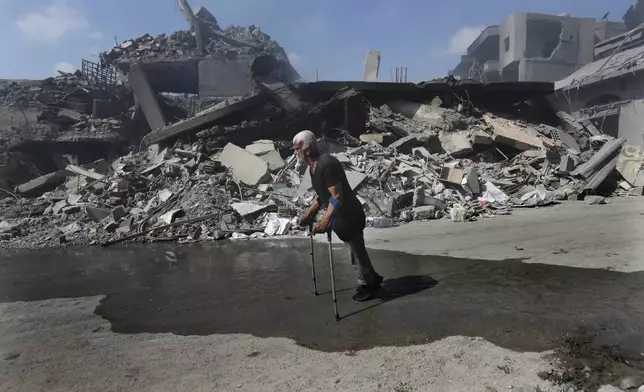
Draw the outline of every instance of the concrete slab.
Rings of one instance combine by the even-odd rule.
[[[352,190],[356,190],[366,178],[367,176],[357,171],[351,170],[346,170],[345,172],[347,179],[348,182]]]
[[[429,105],[405,101],[395,101],[387,103],[391,109],[409,118],[426,124],[430,126],[434,126],[438,127],[442,124],[443,120],[442,116],[446,109]]]
[[[252,203],[245,203],[233,203],[231,207],[242,217],[245,217],[251,215],[258,214],[274,206],[269,205]]]
[[[64,183],[67,177],[67,173],[64,171],[57,171],[59,172],[50,173],[39,177],[17,187],[17,193],[22,196],[27,197],[36,197],[41,195],[46,192],[53,190]]]
[[[111,215],[111,211],[106,209],[105,209],[89,206],[86,207],[86,212],[90,219],[95,222],[99,222],[103,220]]]
[[[128,80],[137,101],[141,108],[152,131],[166,127],[166,119],[159,105],[156,94],[153,90],[141,65],[137,63],[132,65],[128,76]]]
[[[239,147],[229,142],[220,154],[217,159],[231,170],[234,176],[245,184],[254,186],[269,179],[268,163],[262,159]]]
[[[389,147],[393,149],[398,150],[405,153],[411,153],[413,148],[423,146],[418,140],[418,135],[409,135],[400,139],[399,139],[390,145]]]
[[[268,163],[268,167],[270,172],[275,172],[280,170],[286,166],[285,162],[278,151],[274,150],[259,155],[260,158]]]
[[[86,177],[87,177],[93,180],[98,180],[96,181],[102,180],[105,176],[101,174],[92,171],[86,170],[80,167],[73,165],[69,165],[66,167],[66,171]]]
[[[576,140],[569,134],[562,130],[558,129],[556,129],[559,138],[565,147],[570,151],[575,154],[581,154],[581,150]]]
[[[544,148],[544,144],[541,139],[531,134],[524,128],[519,127],[514,123],[508,120],[496,117],[496,118],[485,113],[484,118],[485,122],[492,127],[494,134],[494,141],[497,143],[506,145],[521,150],[539,149]]]
[[[459,131],[450,133],[444,132],[440,132],[439,138],[442,147],[447,153],[453,157],[464,157],[470,154],[474,151],[469,132],[467,131]]]
[[[273,141],[267,140],[261,140],[253,143],[245,147],[247,151],[255,155],[259,155],[270,152],[275,150],[275,146]]]
[[[200,98],[213,97],[247,96],[253,93],[253,85],[249,77],[250,64],[253,58],[249,56],[239,56],[235,60],[221,59],[214,59],[199,62],[198,68],[199,78],[199,94]]]
[[[147,146],[157,143],[179,136],[185,133],[198,131],[213,125],[219,120],[231,115],[260,106],[266,102],[266,98],[260,95],[256,95],[239,101],[232,100],[226,101],[228,103],[221,105],[217,105],[199,113],[195,116],[185,120],[180,121],[165,128],[151,132],[142,139]]]
[[[376,134],[362,134],[359,138],[361,142],[368,143],[374,141],[386,147],[394,141],[393,135],[389,133],[380,133]]]
[[[447,182],[460,186],[463,178],[465,174],[465,170],[458,168],[454,168],[444,167],[441,172],[440,179]]]

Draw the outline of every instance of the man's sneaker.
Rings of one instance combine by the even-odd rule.
[[[383,282],[383,277],[378,274],[375,280],[371,285],[363,285],[359,286],[356,290],[356,294],[354,294],[353,299],[359,302],[367,301],[376,298],[377,293],[380,291],[382,282]]]
[[[356,289],[356,293],[352,296],[353,300],[360,302],[372,300],[372,299],[376,298],[375,295],[377,291],[370,290],[365,286],[360,286]]]

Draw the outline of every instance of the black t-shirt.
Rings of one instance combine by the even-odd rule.
[[[322,154],[318,159],[314,173],[310,172],[313,187],[318,197],[318,203],[323,214],[328,207],[329,200],[331,196],[328,188],[337,184],[341,184],[342,190],[342,198],[339,213],[334,216],[333,230],[342,241],[350,241],[365,228],[366,220],[362,206],[348,183],[347,178],[341,163],[334,157],[327,154]]]

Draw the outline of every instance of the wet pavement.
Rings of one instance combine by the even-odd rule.
[[[370,251],[375,267],[386,279],[381,299],[365,303],[356,303],[351,300],[354,288],[353,270],[343,245],[335,248],[336,280],[341,321],[334,321],[331,299],[327,247],[323,244],[316,244],[319,296],[313,296],[308,242],[303,240],[229,242],[202,246],[166,245],[71,249],[18,254],[0,259],[0,302],[31,301],[55,298],[107,295],[95,312],[111,322],[113,332],[121,333],[173,333],[183,335],[205,335],[219,333],[246,333],[262,337],[288,337],[305,346],[324,351],[356,350],[385,345],[406,345],[431,342],[452,335],[479,336],[502,347],[523,351],[542,351],[561,347],[565,338],[581,333],[593,337],[593,344],[624,348],[633,353],[644,352],[644,272],[626,274],[608,271],[523,263],[519,260],[488,261],[412,255],[388,251]]]

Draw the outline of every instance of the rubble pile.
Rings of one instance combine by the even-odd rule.
[[[116,142],[127,140],[127,136],[122,135],[122,129],[131,121],[133,110],[128,103],[126,91],[110,94],[110,99],[104,99],[105,95],[92,90],[79,71],[74,74],[60,72],[59,76],[36,81],[18,82],[5,82],[0,85],[0,106],[7,117],[16,117],[15,125],[19,123],[20,127],[13,126],[3,127],[0,136],[0,141],[13,147],[26,141],[70,141],[88,139]]]
[[[435,100],[427,104],[397,101],[368,108],[363,134],[356,138],[344,132],[329,130],[320,134],[323,151],[333,154],[345,167],[348,179],[367,212],[369,226],[387,227],[408,222],[447,219],[462,222],[511,213],[513,208],[541,206],[565,199],[575,199],[600,192],[611,176],[625,183],[618,157],[625,141],[604,135],[594,135],[592,129],[566,117],[562,125],[575,125],[576,131],[569,133],[562,128],[494,116],[490,113],[468,114],[455,108],[445,108]],[[68,165],[57,186],[34,200],[8,194],[2,201],[1,245],[15,247],[46,247],[64,244],[110,244],[126,241],[193,241],[252,238],[297,233],[297,218],[314,198],[309,171],[299,166],[292,155],[291,135],[280,135],[281,141],[257,140],[243,147],[231,143],[218,132],[201,131],[197,141],[186,143],[177,138],[173,145],[153,144],[146,150],[127,154],[110,162],[102,160],[83,166]],[[621,184],[616,194],[635,194],[634,187],[641,164],[641,158],[629,185]],[[589,196],[589,203],[596,204],[604,201]],[[218,140],[214,149],[208,141]]]
[[[159,57],[168,58],[179,58],[185,56],[196,56],[197,52],[196,41],[193,35],[188,31],[177,31],[168,36],[165,33],[153,38],[150,34],[145,34],[138,38],[127,40],[107,51],[100,54],[101,63],[106,64],[112,64],[119,61],[127,61],[142,60]]]
[[[199,12],[195,15],[200,21],[203,28],[199,31],[206,41],[204,49],[205,53],[215,58],[231,58],[231,55],[255,55],[268,54],[273,56],[279,61],[288,62],[285,50],[273,39],[259,28],[253,25],[247,27],[231,25],[222,30],[214,17],[204,8],[200,8]],[[196,57],[200,56],[197,44],[196,32],[186,31],[176,31],[169,36],[162,34],[156,37],[146,34],[136,39],[127,40],[106,52],[101,53],[100,58],[102,64],[128,63],[152,59],[173,59]]]

